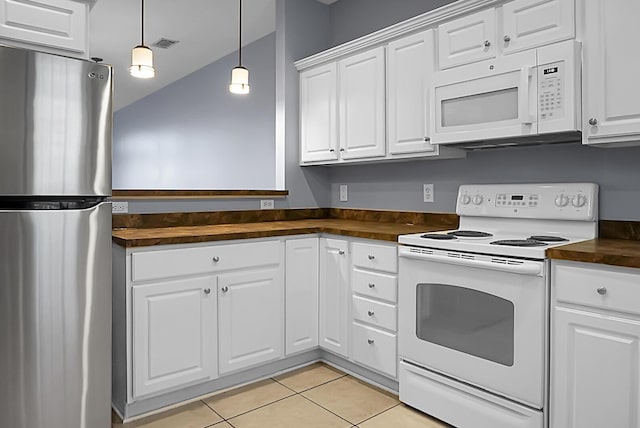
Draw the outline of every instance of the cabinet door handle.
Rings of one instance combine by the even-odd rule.
[[[223,293],[227,293],[229,290],[228,286],[223,286],[221,289],[221,290]]]
[[[211,293],[211,289],[210,288],[206,288],[205,290],[204,288],[204,293],[207,294],[207,295]]]
[[[375,258],[375,256],[373,255],[368,255],[368,259],[370,260],[374,260]]]
[[[339,250],[338,253],[339,255],[343,255],[346,253],[342,250]]]
[[[590,126],[596,126],[598,124],[598,120],[595,118],[590,118],[588,122]]]
[[[368,287],[372,289],[373,287],[374,289],[375,285],[374,283],[370,283],[369,282]]]
[[[601,287],[597,289],[597,293],[601,295],[605,295],[607,292],[607,288],[605,287]]]
[[[484,46],[487,47],[491,46],[491,42],[489,40],[485,40],[484,42]]]
[[[503,39],[505,43],[507,43],[511,41],[511,37],[509,35],[505,35]]]
[[[335,152],[335,149],[329,149],[329,152]]]
[[[369,345],[373,345],[374,344],[374,340],[372,339],[368,339],[367,341]]]
[[[368,316],[370,317],[374,316],[374,311],[369,310],[368,312]]]
[[[216,256],[212,258],[213,262],[218,263],[220,260],[221,259],[217,256]]]

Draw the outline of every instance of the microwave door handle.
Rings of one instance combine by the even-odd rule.
[[[526,67],[521,69],[519,91],[520,91],[519,98],[519,116],[521,119],[523,125],[533,125],[533,120],[529,106],[530,102],[530,94],[529,85],[532,71],[531,67]]]

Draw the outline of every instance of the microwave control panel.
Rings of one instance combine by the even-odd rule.
[[[566,83],[564,77],[564,62],[557,62],[540,66],[538,68],[539,118],[540,121],[554,120],[564,116],[564,96]]]

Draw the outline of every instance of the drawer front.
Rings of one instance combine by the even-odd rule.
[[[354,361],[372,368],[395,378],[397,360],[396,335],[355,323],[352,324],[352,356]]]
[[[393,332],[397,332],[397,314],[396,305],[379,302],[357,296],[353,296],[352,313],[354,319],[366,323],[389,330]]]
[[[242,244],[233,244],[191,248],[185,248],[135,253],[132,256],[132,282],[143,281],[187,275],[195,275],[205,273],[249,267],[275,264],[279,264],[282,258],[283,244],[277,240],[268,242],[257,242]]]
[[[368,244],[358,243],[352,243],[352,255],[353,265],[358,267],[393,273],[397,273],[397,246]]]
[[[374,298],[388,301],[393,303],[397,303],[397,276],[385,274],[369,272],[354,268],[352,271],[352,288],[355,293]]]
[[[557,264],[554,265],[553,273],[556,301],[561,302],[566,302],[640,315],[640,273],[640,269],[613,268],[606,266],[598,267]]]

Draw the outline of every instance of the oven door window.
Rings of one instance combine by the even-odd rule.
[[[507,366],[514,366],[514,306],[512,302],[490,294],[462,287],[442,284],[417,284],[416,331],[417,337],[422,340]]]

